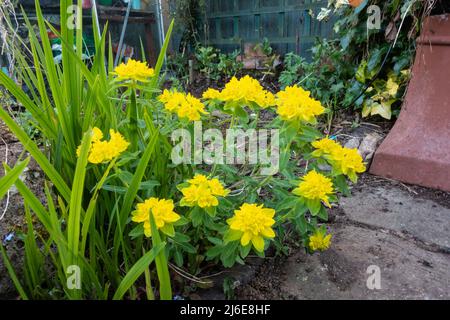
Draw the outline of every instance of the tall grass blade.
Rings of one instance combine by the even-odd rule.
[[[113,300],[117,300],[122,299],[124,295],[135,282],[144,272],[160,253],[162,251],[164,251],[165,244],[164,242],[156,246],[155,246],[134,264],[132,268],[128,272],[121,282],[118,288],[113,297]]]

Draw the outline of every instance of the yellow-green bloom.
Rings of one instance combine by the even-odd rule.
[[[220,91],[217,90],[212,88],[207,89],[204,93],[203,92],[202,98],[206,100],[220,99]]]
[[[129,59],[126,63],[122,63],[115,68],[113,73],[117,78],[117,80],[122,81],[132,80],[133,81],[146,82],[155,75],[154,69],[150,68],[143,62],[137,61],[133,59]]]
[[[110,129],[110,141],[102,141],[103,137],[102,131],[99,128],[95,127],[91,130],[93,131],[93,136],[91,142],[91,146],[89,151],[88,160],[90,163],[97,164],[108,162],[114,159],[127,150],[129,144],[120,133]],[[80,153],[80,146],[77,150],[78,157]]]
[[[267,238],[271,239],[275,237],[275,233],[272,228],[275,222],[273,218],[275,214],[275,209],[265,208],[261,205],[244,203],[239,210],[234,210],[234,216],[227,220],[231,231],[240,232],[240,242],[242,246],[246,246],[251,242],[254,248],[259,252],[264,252],[264,239]]]
[[[326,231],[325,230],[317,229],[309,238],[309,242],[308,244],[309,248],[313,251],[324,251],[328,249],[331,243],[331,234],[326,235]]]
[[[331,207],[329,200],[329,196],[334,194],[333,184],[330,178],[318,173],[314,170],[312,170],[302,178],[302,180],[297,188],[293,190],[293,194],[303,197],[309,200],[316,201],[322,201],[329,207]]]
[[[365,172],[366,168],[363,162],[362,158],[356,149],[341,148],[340,150],[337,150],[331,154],[331,161],[338,171],[345,175],[349,177],[351,181],[356,182],[357,180],[357,173],[361,173]]]
[[[179,220],[180,216],[174,212],[174,205],[172,200],[160,199],[152,197],[148,199],[143,203],[137,204],[136,209],[132,214],[132,222],[143,223],[145,237],[150,237],[152,236],[150,220],[150,214],[152,214],[156,225],[157,229],[170,236],[174,236],[175,233],[173,223]]]
[[[312,145],[316,150],[312,153],[313,156],[318,158],[323,156],[327,157],[331,155],[336,152],[339,152],[342,148],[340,144],[333,140],[327,137],[313,142]]]
[[[181,201],[181,205],[192,207],[197,205],[201,208],[205,208],[216,207],[219,203],[217,197],[225,197],[229,192],[222,184],[217,178],[209,179],[205,176],[200,174],[196,174],[193,179],[188,180],[189,186],[181,189],[183,196]]]
[[[158,98],[164,105],[164,107],[168,112],[177,114],[180,119],[186,119],[190,121],[197,121],[201,120],[201,114],[208,114],[203,103],[198,99],[194,97],[190,94],[186,94],[181,92],[175,91],[170,91],[166,89]]]
[[[311,153],[315,157],[323,157],[327,159],[333,166],[337,173],[347,175],[351,181],[356,182],[357,180],[357,174],[365,172],[366,168],[362,158],[359,153],[357,149],[350,149],[343,147],[335,141],[328,138],[323,138],[325,139],[318,140],[312,143],[312,146],[316,149]]]
[[[257,80],[247,75],[239,79],[234,77],[227,83],[222,91],[209,88],[203,95],[203,99],[210,100],[219,100],[225,102],[238,102],[244,104],[255,103],[261,108],[267,108],[275,105],[275,96],[270,92],[264,89]]]
[[[295,85],[286,88],[278,93],[276,98],[277,112],[281,119],[285,121],[297,121],[314,124],[316,121],[316,117],[324,113],[325,109],[320,102],[310,97],[310,92],[306,91],[302,88]]]

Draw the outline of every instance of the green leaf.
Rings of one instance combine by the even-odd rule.
[[[205,210],[205,211],[210,217],[214,217],[216,214],[216,207],[207,207],[203,209]]]
[[[328,214],[327,209],[323,206],[322,205],[318,213],[318,217],[324,221],[328,221]]]
[[[289,196],[277,203],[276,210],[277,212],[288,209],[292,209],[292,207],[294,207],[299,200],[299,198],[294,196]]]
[[[367,61],[365,60],[363,60],[359,66],[355,76],[357,81],[361,83],[365,83],[367,78],[367,71],[366,73],[367,67]]]
[[[143,235],[144,234],[144,230],[143,223],[141,223],[136,226],[130,231],[129,236],[130,236],[132,240],[137,238]]]
[[[194,207],[190,213],[189,217],[191,220],[193,226],[196,227],[202,224],[204,219],[202,210],[196,206],[197,207]]]
[[[306,205],[310,211],[313,216],[316,216],[319,212],[320,209],[322,205],[320,200],[314,200],[306,199]]]
[[[6,175],[0,179],[0,201],[6,193],[7,193],[10,188],[19,178],[22,172],[24,171],[30,160],[30,158],[27,158],[27,159],[17,164],[16,165],[13,169],[6,173]]]
[[[212,243],[216,245],[222,245],[223,243],[221,239],[213,237],[207,237],[208,240]]]
[[[19,280],[10,261],[2,244],[0,244],[0,249],[4,264],[14,284],[22,299],[27,300],[28,300],[28,297]]]
[[[242,231],[232,230],[234,229],[229,229],[224,235],[224,242],[227,243],[239,240],[240,239],[242,235]]]
[[[157,273],[160,285],[160,296],[161,300],[172,300],[172,293],[170,275],[169,275],[167,258],[166,257],[165,250],[162,250],[156,255],[155,260]],[[154,247],[158,247],[162,243],[159,232],[156,225],[153,215],[149,212],[150,223],[151,227],[152,235],[151,239]]]
[[[26,150],[30,153],[33,158],[40,166],[44,172],[50,180],[55,186],[58,190],[62,197],[68,202],[70,201],[70,197],[71,193],[70,189],[67,185],[64,180],[55,168],[41,151],[39,148],[28,136],[19,126],[8,114],[3,108],[0,108],[0,119],[2,119],[11,131],[22,144]]]
[[[161,242],[159,245],[155,246],[148,252],[138,260],[128,272],[121,282],[113,297],[113,300],[118,300],[122,299],[125,294],[129,289],[135,282],[144,272],[155,259],[163,250],[166,244],[165,242]]]
[[[224,248],[224,246],[223,245],[219,245],[211,248],[206,251],[206,256],[208,259],[209,260],[213,259],[218,256],[223,252]]]
[[[78,264],[76,259],[79,253],[81,223],[81,214],[82,210],[84,186],[86,174],[86,168],[88,161],[89,149],[90,151],[92,136],[92,130],[85,133],[81,144],[80,155],[77,162],[69,206],[69,215],[67,224],[68,240],[68,248],[72,255],[70,262],[70,264]]]
[[[159,133],[155,133],[151,138],[144,152],[136,170],[131,183],[129,186],[123,202],[122,208],[120,212],[120,217],[122,225],[125,225],[126,220],[128,216],[132,209],[132,207],[146,170],[151,157],[155,150],[156,143],[158,140]]]
[[[241,246],[240,249],[240,254],[243,260],[244,259],[248,256],[248,255],[252,247],[252,244],[250,243],[245,246]]]
[[[379,115],[384,118],[390,120],[392,116],[391,104],[390,104],[383,101],[380,103],[374,103],[371,107],[371,115]]]
[[[154,69],[155,71],[155,75],[152,80],[150,84],[150,88],[154,88],[156,87],[158,82],[158,78],[160,74],[162,66],[163,66],[168,46],[170,42],[171,36],[173,30],[174,24],[174,20],[173,18],[166,34],[164,43],[159,54],[157,62]]]
[[[334,178],[334,184],[338,191],[342,192],[345,196],[349,196],[350,194],[350,190],[347,183],[346,178],[344,175],[339,175]]]

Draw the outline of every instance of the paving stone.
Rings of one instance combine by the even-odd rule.
[[[354,192],[353,197],[341,199],[341,205],[347,217],[352,220],[369,225],[402,232],[406,232],[418,239],[431,244],[435,244],[444,248],[450,250],[450,209],[442,206],[430,200],[421,199],[412,195],[407,192],[397,188],[368,186],[365,190]]]
[[[427,251],[417,246],[412,242],[387,233],[349,225],[334,225],[331,230],[333,234],[333,244],[330,250],[310,256],[301,251],[295,254],[288,259],[283,269],[282,295],[302,299],[450,299],[450,255]],[[380,270],[380,280],[381,289],[368,289],[367,280],[370,274],[366,273],[368,268],[373,265],[378,266]]]

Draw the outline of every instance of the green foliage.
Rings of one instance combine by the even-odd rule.
[[[197,63],[196,68],[202,75],[208,79],[215,81],[222,79],[226,81],[240,72],[243,66],[242,63],[237,61],[238,56],[240,54],[238,50],[228,54],[222,53],[219,50],[212,47],[204,47],[199,45],[196,49],[195,54],[196,59]]]
[[[212,47],[206,47],[198,46],[195,52],[195,55],[197,63],[197,68],[201,74],[204,74],[207,79],[215,80],[215,81],[219,80],[220,76],[220,72],[219,71],[217,62],[218,58],[218,54],[216,49]]]
[[[377,0],[363,1],[358,8],[343,5],[334,9],[334,15],[338,17],[334,27],[338,40],[320,41],[312,49],[312,62],[305,62],[299,57],[292,54],[287,55],[285,61],[285,69],[280,76],[280,82],[283,87],[297,83],[309,90],[325,104],[337,109],[350,108],[361,110],[364,116],[377,115],[390,119],[392,113],[397,116],[408,80],[409,69],[413,61],[415,50],[414,40],[420,32],[420,23],[425,7],[424,2],[413,0],[402,1],[394,0],[385,1]],[[370,5],[378,5],[382,10],[381,30],[367,30],[368,13],[366,11]],[[398,85],[397,92],[393,95],[387,96],[384,92],[393,82]],[[336,1],[330,1],[332,10]]]
[[[142,120],[144,111],[133,107],[134,88],[124,92],[116,85],[112,74],[105,69],[106,62],[112,67],[112,55],[105,59],[107,51],[112,52],[111,47],[105,48],[106,28],[101,36],[95,35],[96,53],[88,67],[81,59],[83,45],[81,41],[82,29],[75,31],[68,28],[66,9],[72,2],[61,0],[61,32],[56,30],[44,20],[38,1],[36,3],[39,41],[29,20],[24,14],[29,33],[29,52],[33,52],[29,62],[19,45],[14,48],[18,66],[18,77],[29,87],[32,94],[28,95],[11,79],[0,71],[0,82],[29,113],[28,121],[33,128],[39,128],[40,138],[49,150],[44,152],[29,136],[30,131],[18,125],[4,109],[0,107],[0,117],[40,166],[52,186],[52,191],[46,185],[47,209],[21,180],[15,180],[15,184],[27,207],[28,230],[25,237],[25,248],[24,279],[18,279],[3,250],[3,258],[22,298],[57,298],[77,299],[84,298],[107,299],[117,290],[116,297],[125,294],[134,297],[136,290],[134,281],[148,270],[141,265],[147,266],[159,255],[164,242],[155,244],[142,240],[135,242],[124,236],[128,221],[128,217],[139,193],[148,193],[160,185],[150,182],[157,172],[161,172],[154,145],[165,146],[157,128],[152,126],[143,132]],[[134,145],[134,150],[122,158],[107,165],[94,166],[87,161],[91,138],[91,129],[95,126],[101,127],[105,133],[110,129],[120,130]],[[62,64],[55,65],[47,31],[48,27],[60,37],[62,46]],[[81,289],[68,288],[67,282],[69,266],[79,266],[81,273]],[[149,100],[158,89],[158,81],[152,81],[140,90],[140,99]],[[172,23],[155,69],[156,80],[159,75],[173,26]],[[160,287],[162,298],[168,298],[170,282],[165,275],[153,284]],[[6,187],[21,167],[10,170],[6,166],[8,183],[1,185]],[[112,187],[125,187],[125,194],[108,191],[106,184]],[[47,278],[44,272],[50,263],[52,276]],[[37,220],[41,225],[40,232],[33,228]],[[141,259],[142,248],[150,252]],[[159,275],[165,269],[151,270]],[[29,68],[28,63],[36,64],[37,68]],[[127,112],[121,107],[127,105]]]
[[[219,53],[219,61],[217,65],[218,70],[223,78],[227,80],[234,76],[235,76],[242,70],[243,66],[242,62],[239,62],[238,59],[240,53],[237,49],[231,53],[227,54],[221,53]]]
[[[192,61],[193,65],[192,70],[208,81],[216,82],[221,80],[226,81],[237,75],[242,71],[243,64],[237,59],[241,53],[237,50],[230,53],[223,53],[219,50],[212,47],[206,47],[199,45],[197,45],[193,54]],[[187,88],[189,83],[189,63],[190,55],[183,53],[170,54],[167,61],[167,68],[171,76],[168,79],[172,86],[183,90]]]
[[[5,165],[7,176],[1,179],[0,197],[13,182],[24,200],[26,222],[24,276],[19,278],[2,247],[2,258],[22,299],[135,299],[144,287],[147,298],[171,299],[173,294],[170,267],[190,280],[198,275],[209,261],[229,268],[237,263],[242,264],[252,251],[260,257],[276,238],[276,249],[284,252],[282,228],[290,224],[299,233],[302,243],[306,246],[312,233],[328,218],[325,206],[338,200],[332,186],[345,194],[347,189],[347,178],[356,183],[356,169],[349,168],[342,156],[314,156],[311,143],[323,136],[317,129],[317,116],[327,111],[301,90],[291,93],[279,101],[255,80],[250,78],[229,83],[232,87],[222,101],[218,91],[211,91],[213,98],[201,101],[180,92],[166,91],[160,96],[161,71],[174,24],[171,25],[153,71],[143,63],[131,61],[133,71],[122,65],[113,71],[112,47],[106,47],[107,26],[101,35],[95,35],[96,53],[88,65],[83,61],[82,29],[73,30],[68,27],[67,9],[71,1],[61,0],[61,32],[45,21],[37,0],[36,5],[39,39],[25,14],[25,20],[29,33],[32,68],[20,48],[16,48],[19,76],[30,89],[29,95],[9,77],[0,72],[0,82],[29,113],[32,126],[39,129],[40,140],[46,148],[42,149],[4,108],[0,108],[0,117],[39,165],[46,176],[45,191],[45,204],[17,177],[27,162],[20,162],[13,170]],[[263,124],[279,133],[279,145],[272,141],[271,156],[279,156],[279,174],[263,173],[262,169],[273,169],[277,164],[235,165],[219,163],[211,167],[194,163],[175,164],[172,157],[171,133],[179,128],[194,133],[197,110],[204,111],[203,129],[260,129]],[[210,79],[231,77],[240,68],[235,64],[237,53],[222,55],[210,48],[199,48],[197,53],[201,71]],[[197,173],[212,179],[219,177],[229,191],[221,190],[209,180],[193,187],[196,204],[191,205],[182,190]],[[309,181],[309,192],[292,194],[292,189],[299,186],[298,178],[312,171],[321,172],[321,180]],[[60,64],[55,64],[48,35],[48,28],[62,39],[62,59]],[[250,209],[232,230],[230,221],[245,203]],[[73,267],[78,267],[80,287],[71,287],[69,280]],[[151,198],[166,199],[166,206],[147,208],[145,199],[154,204]],[[270,123],[260,120],[262,110],[272,114]],[[125,141],[126,147],[115,155],[104,158],[111,153],[116,153],[121,143],[112,139]],[[221,120],[219,124],[213,121],[212,112],[218,110]],[[308,114],[309,110],[300,107],[300,103],[313,106],[314,115]],[[359,154],[354,161],[364,168],[362,160]],[[231,147],[242,155],[242,151],[233,142]],[[279,111],[283,105],[286,112],[283,117]],[[203,146],[194,150],[203,152]],[[102,156],[101,161],[92,156]]]

